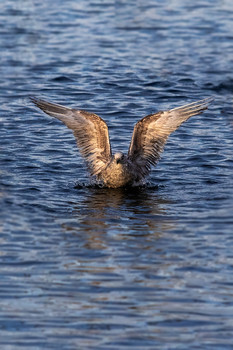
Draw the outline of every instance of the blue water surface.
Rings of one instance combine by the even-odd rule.
[[[73,350],[77,349],[110,350],[127,349],[158,350],[228,350],[232,349],[233,319],[233,95],[233,5],[231,0],[198,0],[190,3],[184,0],[160,1],[56,0],[5,0],[0,3],[0,203],[0,348],[4,350],[28,349],[33,350]],[[127,152],[134,125],[143,116],[159,110],[171,108],[210,96],[215,96],[215,100],[204,114],[193,117],[170,137],[158,166],[153,170],[147,187],[136,189],[108,189],[91,187],[85,165],[79,154],[72,134],[62,123],[43,114],[32,105],[28,96],[42,97],[48,100],[97,113],[108,123],[113,149]]]

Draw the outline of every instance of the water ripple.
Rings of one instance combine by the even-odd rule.
[[[233,174],[232,169],[232,36],[232,5],[229,0],[213,5],[210,0],[203,0],[188,4],[178,0],[157,4],[153,1],[138,2],[136,7],[132,2],[86,1],[58,1],[55,8],[51,1],[41,2],[28,0],[16,2],[6,0],[0,6],[1,77],[0,154],[0,241],[1,245],[0,302],[0,344],[3,349],[81,349],[109,350],[134,348],[142,350],[193,349],[214,350],[232,350],[232,268],[233,264],[232,243]],[[209,110],[202,115],[192,118],[171,136],[159,163],[152,173],[147,185],[140,188],[111,190],[92,185],[75,143],[72,133],[57,121],[43,115],[30,104],[28,96],[36,96],[73,107],[90,110],[100,115],[108,124],[113,148],[127,152],[134,125],[142,116],[213,95],[215,99]]]

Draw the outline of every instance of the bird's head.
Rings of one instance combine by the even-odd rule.
[[[117,163],[115,164],[123,163],[125,157],[123,153],[121,152],[116,152],[114,155],[114,161]]]

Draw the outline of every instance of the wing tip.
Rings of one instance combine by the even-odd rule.
[[[29,99],[33,104],[41,109],[42,109],[42,106],[47,103],[49,103],[44,100],[39,98],[38,98],[34,96],[29,96]]]
[[[199,103],[202,103],[207,105],[208,108],[209,104],[215,100],[215,96],[210,96],[206,98],[204,98],[204,99],[199,101]],[[198,101],[197,102],[198,104]]]
[[[35,104],[36,104],[37,100],[38,101],[40,100],[36,97],[32,95],[31,95],[28,97],[31,102]]]
[[[171,109],[171,111],[176,111],[180,110],[187,111],[193,109],[205,110],[208,109],[209,106],[212,101],[214,101],[215,97],[216,96],[209,96],[209,97],[199,100],[186,104],[182,106],[174,107],[176,108]]]

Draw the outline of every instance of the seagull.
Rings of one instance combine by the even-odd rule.
[[[68,128],[72,130],[82,157],[86,160],[87,166],[91,176],[94,176],[98,183],[109,188],[117,188],[127,186],[137,186],[145,184],[145,181],[150,172],[152,166],[156,165],[164,148],[166,142],[170,134],[174,131],[184,122],[192,116],[201,114],[208,108],[209,104],[214,98],[210,97],[165,111],[161,111],[146,116],[140,120],[135,124],[127,156],[121,152],[112,153],[109,137],[108,127],[104,120],[96,114],[83,110],[74,109],[33,97],[31,97],[31,101],[45,113],[62,121]]]

